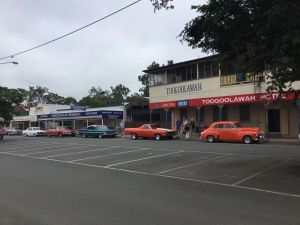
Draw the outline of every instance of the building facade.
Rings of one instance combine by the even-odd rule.
[[[28,127],[33,126],[38,126],[44,129],[52,129],[58,126],[64,126],[71,127],[74,129],[78,129],[83,128],[90,125],[106,125],[110,127],[117,127],[119,123],[126,115],[124,108],[124,106],[120,106],[102,107],[96,108],[76,107],[68,105],[42,104],[35,107],[30,107],[29,112],[27,116],[14,116],[11,122],[11,126],[24,130]]]
[[[221,65],[218,55],[193,60],[144,71],[150,75],[150,104],[149,106],[151,110],[161,110],[165,112],[165,122],[162,124],[170,128],[175,128],[175,124],[177,119],[185,117],[195,119],[199,131],[213,122],[223,120],[233,120],[238,121],[245,126],[254,126],[260,128],[272,136],[287,137],[293,138],[298,137],[300,129],[299,124],[299,100],[295,99],[294,94],[289,94],[282,96],[279,101],[278,93],[266,93],[267,86],[263,76],[253,76],[249,74],[244,74],[239,72],[237,67],[233,65]],[[300,81],[296,81],[293,86],[295,90],[300,90]]]

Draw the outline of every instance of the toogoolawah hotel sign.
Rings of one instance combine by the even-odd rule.
[[[202,90],[202,83],[196,83],[194,84],[182,85],[169,88],[166,88],[167,95],[177,94],[190,93],[194,92],[198,92]]]

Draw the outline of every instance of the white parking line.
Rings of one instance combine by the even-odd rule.
[[[104,157],[109,156],[111,156],[123,154],[133,152],[144,151],[150,149],[148,148],[142,148],[140,149],[134,150],[121,152],[117,153],[108,154],[97,156],[84,158],[73,160],[71,161],[74,162],[85,160],[91,159]]]
[[[47,158],[51,158],[61,156],[73,155],[78,154],[92,152],[101,151],[110,149],[121,148],[119,147],[106,147],[108,148],[98,149],[90,150],[78,152],[66,153],[65,154],[51,155],[46,157],[42,157],[46,159]]]
[[[300,195],[292,194],[281,192],[266,190],[264,189],[254,188],[243,186],[234,185],[202,180],[187,178],[172,176],[170,176],[162,174],[152,174],[150,173],[137,171],[118,168],[102,166],[96,165],[88,164],[72,161],[66,161],[54,159],[45,159],[37,157],[29,156],[24,156],[12,153],[4,152],[0,154],[14,155],[12,156],[31,158],[31,159],[40,160],[52,161],[55,162],[69,164],[74,165],[85,166],[93,168],[98,168],[111,170],[123,172],[126,172],[134,174],[139,174],[143,175],[160,177],[165,178],[178,180],[187,181],[212,185],[224,187],[228,187],[228,188],[245,190],[259,192],[288,197],[300,198]]]
[[[9,151],[15,153],[21,152],[34,151],[46,149],[53,148],[62,147],[65,145],[55,146],[50,146],[46,145],[46,147],[42,146],[35,148],[27,149],[15,150]]]
[[[232,184],[234,186],[240,185],[242,183],[247,181],[264,173],[265,172],[266,172],[272,169],[277,167],[282,164],[283,164],[288,161],[292,159],[289,158],[288,159],[284,159],[284,160],[276,164],[266,168],[254,174],[240,180]]]
[[[50,150],[38,152],[29,153],[27,154],[22,154],[25,156],[29,155],[33,155],[42,153],[53,152],[57,152],[66,150],[70,150],[82,148],[87,148],[91,146],[82,147],[84,146],[79,146],[77,147],[72,147],[60,149],[54,150]]]
[[[179,152],[174,152],[170,153],[162,154],[149,157],[146,157],[138,159],[127,161],[113,164],[111,164],[104,167],[110,167],[119,165],[124,164],[125,164],[138,161],[149,159],[160,157],[169,155],[176,154],[181,152],[183,151],[177,151]]]
[[[188,167],[194,165],[199,164],[201,163],[210,161],[215,160],[221,158],[223,158],[229,155],[220,155],[222,156],[218,156],[213,158],[203,160],[188,164],[178,167],[163,171],[156,173],[157,174],[162,174],[166,173],[180,169]]]
[[[10,146],[8,148],[4,148],[5,151],[10,150],[16,150],[20,149],[29,148],[37,146],[47,146],[50,144],[45,144],[41,145],[37,144],[32,144],[32,143],[29,145],[23,145],[25,144],[21,145],[16,146],[18,147]]]

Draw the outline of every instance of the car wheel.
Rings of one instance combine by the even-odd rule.
[[[34,132],[33,137],[36,137],[36,133],[35,134]]]
[[[134,140],[138,139],[137,135],[134,133],[131,134],[131,139]]]
[[[207,136],[207,140],[210,144],[211,143],[215,142],[215,137],[213,135],[209,135]]]
[[[99,133],[98,138],[102,139],[100,138],[103,138],[103,136],[104,135],[100,134]]]
[[[84,134],[82,134],[82,138],[86,138],[88,137]]]
[[[156,134],[155,136],[155,140],[159,141],[161,139],[161,135],[160,134]]]
[[[0,140],[3,140],[3,135],[0,135]]]
[[[63,138],[63,134],[61,132],[59,135],[60,138]]]
[[[243,143],[248,144],[252,143],[252,139],[251,136],[244,136],[243,139]]]

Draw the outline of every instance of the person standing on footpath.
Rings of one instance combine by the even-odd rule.
[[[181,134],[181,133],[182,119],[181,121],[180,117],[176,122],[176,127],[177,135],[180,136]]]
[[[191,126],[190,127],[191,131],[190,132],[192,137],[195,137],[195,130],[196,126],[194,118],[191,118],[190,124]]]
[[[124,136],[125,124],[124,120],[123,119],[120,123],[120,128],[121,136],[123,137]]]
[[[185,122],[184,128],[185,132],[185,139],[188,140],[190,139],[190,135],[191,125],[189,120],[187,119]]]

